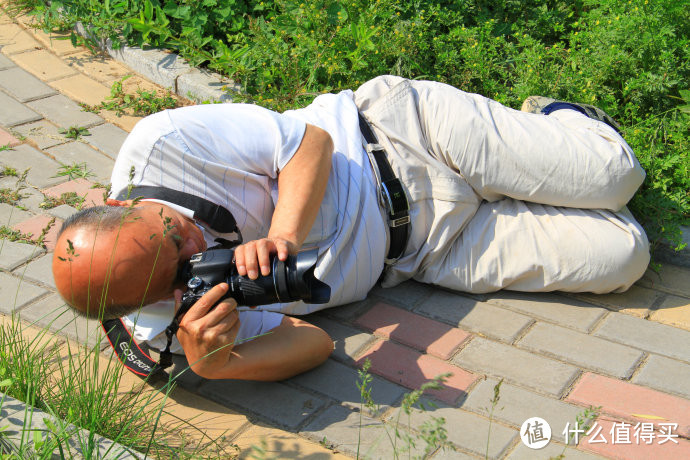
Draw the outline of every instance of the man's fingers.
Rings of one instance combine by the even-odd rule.
[[[227,283],[221,283],[215,286],[200,298],[189,310],[184,316],[184,321],[194,321],[207,315],[209,311],[221,298],[228,291],[229,287]]]
[[[257,257],[260,267],[261,273],[264,277],[270,274],[270,256],[271,252],[275,251],[275,246],[273,242],[269,240],[265,239],[257,242]]]

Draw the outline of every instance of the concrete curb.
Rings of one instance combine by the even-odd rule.
[[[157,49],[143,49],[124,45],[118,49],[114,49],[110,39],[104,40],[96,39],[101,49],[108,53],[115,60],[122,63],[146,78],[166,88],[170,88],[177,95],[198,102],[210,101],[215,102],[231,102],[233,93],[241,92],[240,85],[221,75],[210,71],[198,69],[187,64],[184,59],[173,53]],[[94,38],[82,23],[76,23],[75,30],[80,36]]]

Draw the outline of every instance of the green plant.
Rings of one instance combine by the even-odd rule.
[[[0,152],[5,151],[12,150],[12,149],[9,143],[4,145],[0,146]]]
[[[132,76],[127,74],[121,79],[113,83],[111,87],[111,96],[107,99],[99,104],[94,106],[82,105],[85,110],[95,112],[102,110],[113,110],[118,117],[128,112],[137,116],[146,116],[160,111],[166,109],[174,108],[178,106],[176,99],[168,92],[161,97],[154,91],[146,91],[138,88],[135,95],[124,92],[123,82]]]
[[[25,170],[20,176],[15,169],[10,167],[5,167],[5,168],[1,175],[9,176],[17,178],[14,188],[0,188],[0,203],[4,203],[18,207],[18,202],[25,197],[21,192],[26,188],[26,178],[30,169]]]
[[[494,411],[500,400],[500,388],[503,382],[503,378],[501,378],[498,383],[494,386],[493,391],[493,396],[490,402],[490,410],[488,407],[487,409],[489,413],[489,425],[487,437],[486,449],[485,454],[485,458],[488,459],[489,455],[489,451],[491,432],[491,427],[492,427]]]
[[[16,169],[8,166],[7,166],[1,171],[0,172],[0,177],[17,177],[18,173]]]
[[[44,196],[44,201],[39,204],[39,207],[43,209],[51,209],[58,206],[65,204],[73,207],[79,210],[83,208],[85,200],[85,196],[80,196],[75,192],[65,192],[58,198],[48,196]]]
[[[32,239],[32,234],[26,234],[14,229],[4,225],[0,226],[0,239],[16,242],[38,245],[36,241]]]
[[[88,168],[86,162],[79,163],[75,163],[68,165],[62,164],[58,169],[58,171],[54,177],[63,177],[67,176],[70,180],[79,179],[77,178],[86,179],[94,175]]]
[[[67,129],[60,128],[58,132],[63,135],[67,138],[76,140],[83,136],[87,136],[91,135],[86,127],[82,127],[76,126],[72,126]]]
[[[601,411],[601,406],[596,407],[591,406],[576,415],[575,428],[569,432],[566,439],[566,444],[563,448],[562,452],[558,455],[550,458],[550,460],[563,460],[565,457],[565,451],[568,445],[572,444],[577,445],[579,442],[579,433],[587,433],[590,429],[593,423],[599,415]]]

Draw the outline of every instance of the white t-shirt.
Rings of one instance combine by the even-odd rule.
[[[316,310],[363,299],[377,280],[383,268],[388,242],[385,214],[378,204],[374,175],[363,147],[352,91],[344,91],[338,94],[320,95],[309,107],[280,114],[253,105],[239,104],[203,105],[164,111],[148,117],[137,124],[123,145],[116,161],[111,180],[113,197],[127,187],[130,170],[134,165],[133,185],[159,185],[199,196],[227,208],[235,218],[245,241],[266,237],[278,196],[277,174],[290,160],[300,145],[307,123],[320,127],[330,133],[335,146],[327,189],[314,224],[302,247],[318,247],[319,256],[315,272],[316,277],[331,286],[331,300],[327,305],[307,304],[301,301],[260,306],[259,309],[294,314],[306,314]],[[140,314],[136,325],[153,324],[145,335],[150,339],[164,329],[169,320],[146,321],[147,306]],[[206,237],[212,240],[220,234],[204,228]]]

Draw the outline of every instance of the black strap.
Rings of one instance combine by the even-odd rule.
[[[124,324],[122,319],[112,319],[110,320],[103,320],[101,324],[107,336],[109,342],[124,367],[139,376],[145,378],[155,375],[161,375],[167,377],[167,373],[163,370],[173,363],[164,363],[162,358],[160,364],[158,363],[139,347],[129,330]]]
[[[367,150],[373,158],[379,173],[381,192],[384,204],[388,211],[390,239],[390,244],[386,262],[391,263],[398,259],[403,254],[407,244],[410,229],[409,206],[401,181],[396,177],[388,160],[385,151],[379,144],[373,131],[364,117],[359,113],[359,124],[363,137],[369,145]]]
[[[200,197],[183,192],[159,186],[135,186],[123,189],[117,196],[118,200],[141,198],[152,198],[170,202],[179,205],[188,209],[193,210],[195,219],[202,222],[215,231],[222,233],[236,233],[241,236],[235,220],[231,212],[225,208]]]

